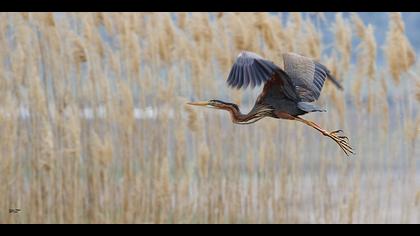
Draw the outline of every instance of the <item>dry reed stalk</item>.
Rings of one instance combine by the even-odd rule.
[[[405,35],[405,26],[400,13],[389,13],[390,22],[389,27],[386,38],[386,42],[383,49],[387,59],[391,75],[395,83],[399,85],[401,74],[405,72],[415,63],[416,57],[415,53],[410,43]]]
[[[363,28],[364,30],[363,34],[357,33],[362,35],[361,39],[361,43],[359,44],[357,49],[359,50],[357,64],[360,72],[361,76],[367,76],[370,80],[374,80],[376,72],[376,43],[373,26],[369,24],[367,27]],[[359,31],[363,29],[356,29]]]
[[[178,18],[178,27],[183,30],[185,30],[186,26],[187,19],[188,17],[188,13],[184,12],[180,12],[180,14],[179,12],[177,16]]]
[[[384,131],[384,135],[388,133],[389,121],[389,107],[387,99],[383,99],[381,108],[383,116],[383,122],[381,126],[383,131]],[[381,78],[380,77],[381,86],[381,90],[380,94],[383,96],[385,96],[389,93],[387,83],[383,72]]]
[[[15,120],[17,120],[18,114],[13,108],[17,105],[13,98],[13,95],[9,92],[6,91],[2,97],[3,101],[3,109],[6,109],[10,111],[9,115],[1,114],[0,119],[1,123],[0,127],[1,131],[8,134],[0,142],[0,149],[2,152],[2,157],[0,160],[0,170],[1,172],[0,179],[4,184],[0,188],[3,192],[0,192],[0,205],[6,209],[10,208],[10,206],[17,205],[16,196],[12,196],[17,193],[15,177],[16,168],[22,168],[15,165],[20,163],[17,160],[17,151],[14,144],[18,142],[18,131],[19,127]],[[14,223],[12,218],[3,211],[0,215],[0,219],[5,223]],[[24,201],[19,205],[26,205]]]
[[[197,120],[197,115],[195,111],[191,108],[186,106],[185,109],[188,114],[188,128],[192,131],[197,131],[198,127]]]
[[[340,66],[343,68],[343,72],[347,72],[349,69],[351,55],[351,51],[352,47],[351,48],[352,35],[351,28],[349,22],[343,18],[342,13],[337,13],[334,25],[335,41],[336,47],[340,55],[341,62]]]
[[[74,63],[79,64],[79,63],[83,63],[87,61],[86,50],[82,41],[79,37],[75,36],[72,37],[74,37],[73,44],[73,55]]]
[[[247,27],[244,23],[240,16],[240,15],[230,13],[226,17],[229,23],[229,27],[232,33],[233,41],[234,46],[237,52],[239,52],[245,50],[251,50],[252,46],[250,38],[253,37],[249,34],[250,32],[245,28]]]
[[[304,36],[306,39],[305,45],[307,45],[307,55],[311,57],[316,59],[320,59],[322,50],[321,45],[322,47],[322,40],[321,35],[317,30],[312,22],[308,20],[306,20],[304,26],[305,24],[305,35],[307,36]]]
[[[362,106],[362,100],[361,93],[363,86],[363,80],[360,78],[357,78],[353,84],[352,89],[354,95],[353,97],[355,101],[356,106],[360,109]]]
[[[173,49],[176,45],[174,45],[175,41],[175,31],[174,26],[170,17],[169,13],[166,13],[160,16],[164,19],[159,23],[162,24],[159,28],[162,28],[158,39],[159,45],[159,54],[162,60],[167,63],[172,59],[171,53]]]
[[[366,49],[366,58],[368,58],[367,65],[367,75],[368,75],[370,79],[374,79],[376,71],[376,42],[372,25],[368,25],[367,30],[365,37]]]
[[[366,27],[359,15],[356,13],[351,13],[350,17],[351,21],[353,24],[355,28],[355,31],[358,37],[362,39],[365,38]]]
[[[222,20],[218,20],[215,24],[215,30],[214,28],[215,34],[220,38],[220,42],[215,40],[216,45],[215,46],[215,56],[219,63],[219,64],[221,71],[227,74],[230,68],[229,64],[232,64],[234,60],[234,56],[231,52],[229,45],[229,39],[227,31],[226,33],[226,28],[225,26],[226,22]]]
[[[357,47],[358,52],[357,57],[357,67],[359,68],[357,71],[358,77],[354,83],[353,90],[356,95],[356,103],[359,108],[361,108],[361,92],[363,88],[363,83],[367,83],[368,91],[368,104],[367,109],[370,114],[373,108],[374,100],[374,92],[372,89],[372,81],[374,80],[376,72],[376,42],[374,34],[374,30],[372,25],[365,26],[363,22],[357,13],[351,13],[351,20],[354,26],[356,33],[361,40],[361,41]],[[369,78],[369,82],[364,82],[361,78],[365,76]]]
[[[101,20],[102,18],[102,23],[105,28],[106,31],[108,35],[113,35],[115,34],[114,19],[113,21],[114,15],[116,13],[99,13]]]
[[[270,50],[272,50],[276,48],[275,36],[272,28],[270,19],[267,13],[263,13],[259,12],[260,13],[254,13],[256,14],[254,20],[254,27],[255,27],[260,31],[265,42]]]
[[[207,15],[197,13],[193,13],[189,19],[189,24],[191,28],[190,30],[191,32],[192,37],[196,43],[200,44],[208,42],[207,43],[211,41],[213,36],[211,29],[210,23],[209,19]]]
[[[275,17],[271,16],[271,28],[275,37],[275,41],[278,48],[278,54],[274,55],[278,57],[274,58],[277,59],[276,62],[281,63],[282,61],[281,53],[293,51],[293,39],[294,35],[290,34],[290,30],[289,23],[288,23],[287,27],[284,27],[281,20],[281,16],[280,14]]]
[[[290,15],[290,19],[288,22],[291,28],[292,34],[292,35],[296,37],[302,30],[302,24],[303,26],[302,20],[303,22],[302,15],[302,14],[298,12],[292,12]]]
[[[129,81],[132,82],[132,81],[137,79],[141,73],[140,71],[141,65],[141,50],[139,45],[140,41],[137,34],[133,33],[130,33],[127,37],[127,42],[124,43],[127,45],[127,52],[126,61],[127,61],[126,65],[126,69],[129,75]]]
[[[323,92],[327,95],[323,98],[327,97],[329,101],[333,102],[335,109],[336,107],[339,111],[340,117],[340,123],[344,125],[345,101],[342,97],[344,95],[340,92],[338,92],[336,88],[330,83],[325,83],[324,85]],[[342,81],[342,78],[337,75],[341,74],[339,72],[340,65],[339,67],[339,62],[335,53],[334,51],[331,56],[330,56],[323,61],[325,61],[324,63],[335,77],[338,81]],[[321,99],[323,99],[322,97],[321,95]]]

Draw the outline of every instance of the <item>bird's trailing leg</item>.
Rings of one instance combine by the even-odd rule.
[[[327,131],[323,129],[315,123],[311,121],[303,119],[304,118],[299,117],[295,117],[295,120],[302,122],[314,128],[320,132],[325,136],[329,137],[335,141],[345,153],[349,157],[349,153],[354,154],[353,148],[349,145],[348,141],[349,141],[348,137],[344,136],[340,136],[336,135],[343,131],[342,130],[338,130],[330,132]]]

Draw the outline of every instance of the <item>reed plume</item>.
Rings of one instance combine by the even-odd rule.
[[[405,35],[405,26],[400,13],[389,13],[390,22],[386,37],[386,42],[383,48],[385,54],[388,62],[390,72],[395,83],[399,85],[401,74],[407,71],[414,63],[416,59],[415,53],[410,43]]]

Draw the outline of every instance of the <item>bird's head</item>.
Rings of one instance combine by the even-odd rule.
[[[232,107],[237,110],[239,110],[238,106],[236,104],[224,102],[219,100],[209,100],[209,101],[191,102],[186,103],[189,105],[202,106],[210,108],[218,109],[222,109],[225,110]]]

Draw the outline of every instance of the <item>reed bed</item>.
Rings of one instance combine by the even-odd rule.
[[[0,13],[0,20],[0,110],[0,223],[420,223],[420,175],[418,170],[420,152],[419,139],[420,69],[416,62],[416,55],[405,34],[404,23],[399,13],[389,13],[389,26],[385,45],[376,45],[374,26],[365,24],[356,13],[349,18],[338,12],[333,22],[326,22],[323,13],[313,15],[292,13],[285,17],[280,14],[256,13]],[[227,88],[225,81],[231,64],[242,49],[254,51],[282,65],[281,52],[293,51],[319,59],[327,65],[346,88],[342,93],[326,82],[319,104],[328,109],[328,113],[309,114],[305,116],[330,130],[343,127],[358,155],[347,158],[336,145],[310,128],[298,123],[267,118],[248,126],[233,125],[226,112],[189,107],[184,104],[191,100],[206,100],[215,98],[239,103],[243,111],[249,109],[261,89],[238,91]],[[384,50],[386,65],[376,64],[379,49]],[[333,45],[323,45],[325,33],[335,37]],[[17,213],[9,213],[9,209],[22,209]]]

